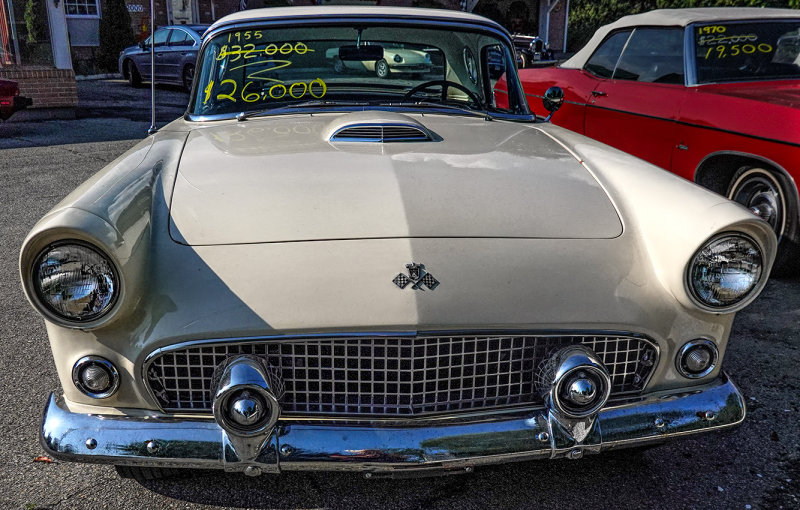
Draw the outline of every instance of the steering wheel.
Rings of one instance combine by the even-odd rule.
[[[447,92],[450,87],[455,88],[465,93],[470,99],[479,109],[483,109],[483,105],[481,99],[466,87],[458,83],[446,80],[432,80],[420,84],[414,87],[407,92],[402,99],[401,102],[407,102],[416,94],[431,87],[438,86],[442,88],[441,100],[444,104],[447,100]]]

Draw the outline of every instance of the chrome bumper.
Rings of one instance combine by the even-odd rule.
[[[741,394],[727,376],[722,375],[712,383],[686,391],[644,396],[636,401],[603,409],[580,442],[545,409],[532,411],[457,418],[416,420],[399,425],[376,422],[366,424],[281,420],[276,430],[260,447],[260,454],[253,460],[242,460],[222,429],[213,420],[73,414],[52,393],[45,410],[41,434],[42,446],[51,456],[61,460],[143,466],[218,469],[256,474],[286,470],[357,470],[372,474],[400,474],[408,470],[453,471],[471,471],[475,466],[523,460],[565,457],[578,458],[584,454],[663,441],[675,437],[734,426],[745,418],[745,405]]]

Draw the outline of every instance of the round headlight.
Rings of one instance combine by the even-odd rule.
[[[761,279],[763,264],[762,254],[757,244],[745,235],[731,233],[715,237],[708,242],[694,255],[689,270],[689,286],[693,295],[700,303],[713,308],[724,308],[732,306],[740,302],[750,295]]]
[[[58,317],[71,321],[88,321],[96,319],[108,312],[114,303],[118,289],[118,279],[111,262],[98,251],[84,244],[64,243],[48,247],[37,259],[33,268],[33,286],[40,303]]]

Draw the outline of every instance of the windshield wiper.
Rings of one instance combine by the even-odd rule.
[[[330,100],[311,100],[298,103],[294,103],[262,110],[246,112],[240,112],[236,117],[238,121],[243,121],[249,118],[258,116],[282,113],[289,110],[306,107],[331,106],[369,106],[371,103],[363,102],[340,101]]]

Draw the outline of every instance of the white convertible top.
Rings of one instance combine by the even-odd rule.
[[[788,18],[800,19],[800,10],[788,9],[745,7],[723,7],[715,8],[659,9],[640,14],[625,16],[610,24],[600,27],[586,45],[571,58],[563,63],[560,67],[577,69],[582,68],[598,46],[610,32],[622,28],[637,26],[668,26],[683,27],[695,22],[706,22],[769,19]]]
[[[475,14],[452,10],[440,9],[410,8],[401,7],[355,6],[343,5],[339,6],[307,6],[279,7],[254,9],[237,12],[224,17],[212,24],[210,31],[220,26],[239,22],[304,17],[336,17],[355,16],[396,17],[412,19],[423,18],[433,18],[458,21],[477,22],[484,24],[491,24],[501,29],[500,25],[484,17]]]

